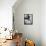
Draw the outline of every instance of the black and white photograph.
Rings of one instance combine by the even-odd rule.
[[[24,25],[32,25],[33,23],[33,14],[24,14]]]

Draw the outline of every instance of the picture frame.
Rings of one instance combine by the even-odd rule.
[[[32,25],[33,23],[33,14],[24,14],[24,25]]]

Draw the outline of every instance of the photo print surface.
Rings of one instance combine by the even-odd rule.
[[[33,14],[24,14],[24,25],[32,25],[33,23]]]

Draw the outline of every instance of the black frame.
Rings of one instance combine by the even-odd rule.
[[[24,14],[24,25],[32,25],[33,23],[33,14]]]

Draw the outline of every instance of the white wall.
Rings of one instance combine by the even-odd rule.
[[[28,37],[26,38],[31,39],[35,41],[36,45],[37,46],[42,46],[40,45],[41,43],[41,33],[40,35],[41,30],[40,25],[40,21],[41,9],[41,1],[39,0],[23,0],[23,2],[19,5],[18,6],[15,10],[14,8],[15,12],[14,11],[15,19],[15,28],[19,31],[17,32],[22,32],[23,33],[25,38]],[[24,25],[24,14],[28,14],[26,13],[32,14],[33,12],[33,25]]]
[[[41,5],[41,23],[40,21],[41,25],[41,36],[42,40],[41,38],[42,42],[42,46],[46,46],[46,0],[42,0]]]
[[[15,0],[0,0],[0,27],[6,27],[10,29],[12,28],[12,8],[13,4],[17,1]]]

